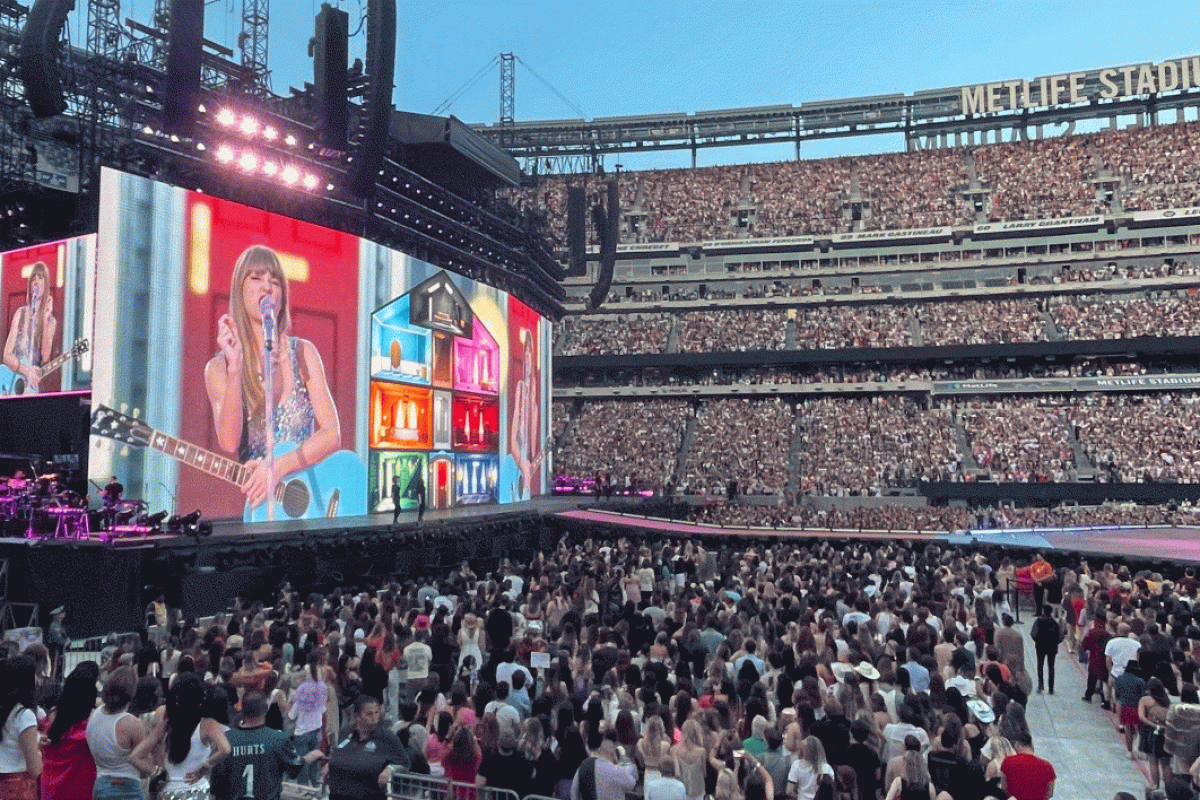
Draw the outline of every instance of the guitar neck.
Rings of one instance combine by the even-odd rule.
[[[181,462],[240,487],[249,475],[249,469],[240,463],[151,428],[148,446]]]
[[[240,488],[249,476],[251,469],[240,463],[180,439],[151,428],[148,446],[186,464],[212,475]],[[283,482],[277,482],[274,493],[274,500],[282,501],[286,487]]]

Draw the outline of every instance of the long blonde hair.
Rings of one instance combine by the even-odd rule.
[[[276,329],[279,340],[283,339],[290,329],[290,307],[288,282],[277,253],[266,245],[251,245],[238,257],[231,281],[230,298],[230,314],[234,321],[243,350],[241,377],[243,404],[247,418],[253,420],[261,418],[265,404],[260,376],[262,371],[262,355],[257,348],[248,346],[254,339],[250,320],[247,315],[243,298],[243,289],[245,282],[251,275],[265,273],[278,280],[281,286],[281,302],[276,314]]]

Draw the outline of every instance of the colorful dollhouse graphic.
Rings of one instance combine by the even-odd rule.
[[[402,510],[416,509],[418,502],[413,476],[420,470],[424,478],[428,508],[498,502],[500,354],[497,339],[474,314],[467,300],[445,272],[435,275],[373,313],[371,331],[371,372],[369,427],[371,508],[377,511],[392,510],[392,478],[399,478]]]

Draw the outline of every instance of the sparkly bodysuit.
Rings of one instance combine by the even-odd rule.
[[[293,383],[292,391],[274,408],[274,435],[276,444],[287,442],[301,444],[315,432],[315,413],[308,391],[301,374],[297,355],[298,339],[290,336],[287,340],[289,351]],[[242,462],[266,456],[266,438],[260,424],[251,424],[247,419],[243,426],[243,441],[238,453]]]

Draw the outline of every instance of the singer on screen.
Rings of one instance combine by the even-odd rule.
[[[27,287],[26,304],[18,308],[13,317],[7,336],[3,353],[3,364],[25,379],[24,393],[38,393],[41,376],[41,366],[51,359],[57,330],[57,321],[53,313],[53,303],[50,290],[49,272],[45,263],[38,261],[31,269]]]
[[[217,344],[220,352],[205,365],[205,379],[219,447],[253,468],[241,489],[253,507],[266,500],[271,482],[267,462],[268,444],[294,443],[300,445],[274,459],[274,478],[276,483],[293,473],[315,465],[339,448],[341,440],[338,413],[330,391],[320,354],[311,342],[291,335],[288,285],[278,255],[267,246],[252,245],[240,255],[232,275],[229,312],[218,321]],[[263,382],[273,386],[273,424],[271,432],[265,426],[267,401]]]

